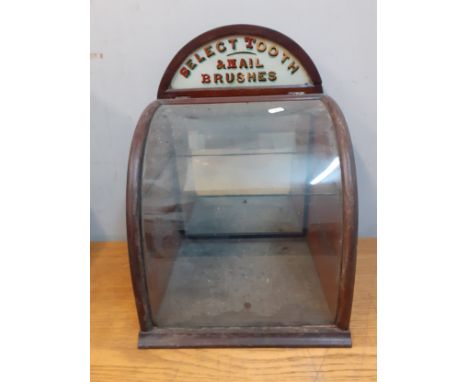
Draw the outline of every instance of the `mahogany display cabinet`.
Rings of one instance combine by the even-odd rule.
[[[346,122],[337,104],[322,92],[321,78],[313,62],[301,47],[281,33],[262,27],[247,25],[234,25],[214,29],[193,39],[176,54],[162,77],[157,99],[145,109],[136,127],[130,153],[127,184],[127,231],[132,280],[140,326],[138,346],[143,348],[214,347],[348,347],[352,344],[349,328],[355,275],[357,222],[357,193],[353,152]]]

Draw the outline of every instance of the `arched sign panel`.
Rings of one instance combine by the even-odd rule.
[[[171,89],[180,89],[214,87],[244,87],[290,85],[313,85],[313,82],[300,61],[290,52],[285,48],[269,40],[252,36],[236,35],[213,41],[203,47],[201,47],[188,56],[173,78],[171,84]]]
[[[180,50],[171,62],[162,79],[158,94],[159,98],[172,98],[180,96],[224,96],[259,94],[318,93],[322,92],[320,76],[313,62],[300,46],[283,34],[266,28],[248,25],[233,25],[212,30],[197,37]]]

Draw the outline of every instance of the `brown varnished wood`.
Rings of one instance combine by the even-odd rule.
[[[138,345],[141,348],[183,348],[206,347],[216,348],[233,347],[351,347],[351,338],[349,330],[341,330],[333,326],[315,326],[311,327],[294,328],[288,327],[266,328],[259,327],[249,328],[211,328],[184,330],[170,329],[163,330],[155,328],[149,332],[140,333]]]
[[[240,87],[235,89],[231,88],[213,88],[205,89],[201,88],[197,89],[171,89],[166,92],[167,98],[188,97],[192,98],[203,97],[230,97],[234,96],[238,97],[243,96],[258,96],[279,95],[299,93],[308,94],[322,93],[322,88],[300,85],[302,86],[286,86],[264,87],[263,88],[257,87]]]
[[[150,330],[153,328],[151,317],[146,284],[143,250],[143,235],[141,217],[141,178],[143,159],[145,144],[151,120],[156,110],[160,104],[158,101],[154,101],[145,109],[141,116],[135,129],[130,150],[128,165],[126,197],[126,219],[127,229],[128,251],[133,287],[140,326],[142,331]]]
[[[256,102],[283,101],[289,101],[314,100],[321,99],[322,95],[316,94],[302,94],[304,95],[292,94],[280,95],[253,95],[238,97],[240,96],[211,97],[189,98],[190,97],[171,99],[163,99],[159,100],[160,104],[165,105],[180,105],[203,104],[233,103]]]
[[[342,193],[343,197],[342,206],[343,215],[342,219],[342,259],[339,284],[337,312],[335,322],[338,328],[345,330],[349,328],[352,306],[355,275],[356,263],[356,255],[358,224],[358,202],[356,173],[354,157],[351,140],[345,119],[340,109],[334,100],[328,96],[323,96],[322,99],[328,110],[332,119],[335,130],[340,160],[342,184]]]
[[[225,26],[213,29],[198,36],[185,45],[174,57],[168,66],[161,80],[157,95],[159,99],[179,97],[185,96],[190,97],[210,97],[215,96],[219,97],[270,94],[287,94],[291,92],[318,93],[322,93],[322,81],[319,73],[315,65],[312,60],[304,50],[295,42],[285,35],[272,29],[259,26],[243,24]],[[312,80],[314,86],[268,87],[247,88],[243,87],[224,89],[181,89],[176,91],[170,89],[171,81],[186,58],[198,48],[214,40],[237,34],[264,38],[277,43],[286,49],[299,60]]]

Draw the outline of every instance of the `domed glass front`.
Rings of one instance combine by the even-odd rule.
[[[167,104],[159,106],[152,119],[145,145],[141,190],[141,212],[146,280],[153,322],[156,327],[169,328],[295,326],[332,324],[335,318],[341,257],[342,229],[342,205],[340,161],[333,124],[325,104],[318,98],[305,100],[200,104]]]

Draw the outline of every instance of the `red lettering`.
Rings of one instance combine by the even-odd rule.
[[[211,82],[210,77],[210,75],[208,74],[201,74],[202,78],[202,82],[203,84],[207,84]]]
[[[216,54],[212,51],[212,47],[213,46],[209,45],[204,48],[205,53],[208,58]]]
[[[236,69],[237,67],[236,59],[228,59],[227,61],[228,65],[227,68],[230,69]]]
[[[216,49],[221,53],[225,51],[226,49],[226,48],[223,41],[220,41],[216,43]]]
[[[190,76],[190,72],[185,66],[181,68],[179,72],[180,72],[180,74],[184,76],[186,78],[188,78]]]
[[[193,62],[190,58],[187,62],[186,60],[186,65],[192,70],[196,68],[197,66],[197,64],[193,63]]]
[[[195,52],[194,56],[200,64],[201,62],[205,61],[205,57],[201,57],[196,53]]]
[[[219,82],[222,83],[223,83],[223,79],[221,74],[217,73],[215,74],[214,75],[214,82],[215,84]]]
[[[232,50],[236,50],[236,44],[238,40],[236,39],[238,38],[233,38],[235,39],[230,39],[227,41],[231,44]]]
[[[246,38],[245,36],[246,48],[251,49],[253,49],[253,43],[257,40],[255,39],[247,36]]]

